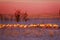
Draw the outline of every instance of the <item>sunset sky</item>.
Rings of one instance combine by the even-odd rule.
[[[14,13],[16,10],[17,9],[21,11],[21,13],[24,13],[26,11],[30,17],[33,16],[34,17],[47,16],[54,16],[52,17],[57,16],[58,16],[60,7],[60,0],[0,0],[0,13],[4,14],[9,13],[7,14],[11,13],[9,14],[14,14]]]

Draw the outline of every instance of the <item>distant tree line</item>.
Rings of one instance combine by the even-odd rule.
[[[22,13],[18,10],[16,10],[16,12],[14,14],[15,21],[17,22],[21,21],[21,20],[26,22],[28,20],[28,16],[27,12],[23,13],[23,16]],[[9,16],[8,18],[9,15],[6,17],[6,15],[0,14],[0,20],[3,21],[8,21],[6,20],[12,21],[13,20],[13,16],[11,14],[9,19]]]

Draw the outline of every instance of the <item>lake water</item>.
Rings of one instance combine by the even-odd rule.
[[[21,28],[17,27],[15,28],[4,28],[0,29],[0,40],[60,40],[60,29],[48,29],[34,28]],[[0,21],[0,24],[15,24],[19,23],[20,24],[41,24],[39,23],[48,24],[46,23],[56,24],[60,25],[60,18],[52,18],[54,19],[50,18],[41,18],[37,19],[31,19],[26,22],[22,21],[16,22],[15,20],[11,21]]]
[[[47,29],[35,28],[24,28],[26,29],[22,28],[17,28],[19,27],[15,28],[6,28],[0,29],[0,40],[60,40],[60,29]]]
[[[15,20],[9,21],[0,21],[0,24],[18,24],[16,23],[21,24],[38,24],[43,23],[44,24],[48,23],[55,24],[59,24],[60,26],[60,18],[36,18],[34,19],[32,18],[27,21],[28,22],[22,21],[16,22]]]

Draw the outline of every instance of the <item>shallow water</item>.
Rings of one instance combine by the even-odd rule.
[[[60,29],[47,29],[35,28],[24,28],[26,29],[22,28],[17,28],[19,27],[15,28],[6,28],[0,29],[0,40],[60,40]]]
[[[40,24],[41,23],[46,24],[47,23],[56,24],[60,25],[60,18],[38,18],[32,19],[32,18],[27,21],[26,22],[21,20],[22,21],[16,22],[14,19],[11,21],[6,20],[8,21],[1,21],[0,19],[0,24],[18,24],[16,23],[23,24]]]
[[[60,29],[48,29],[34,28],[20,28],[16,27],[18,28],[4,28],[0,29],[0,40],[60,40]],[[56,24],[60,25],[60,18],[52,18],[54,19],[50,18],[41,18],[37,19],[31,19],[26,22],[22,21],[16,22],[15,20],[9,21],[0,21],[0,24],[18,24],[16,23],[23,24],[41,24],[39,23],[48,24],[46,23]]]

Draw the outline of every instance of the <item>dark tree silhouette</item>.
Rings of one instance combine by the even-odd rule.
[[[59,11],[59,17],[60,15],[60,9]]]
[[[23,16],[23,20],[26,21],[28,20],[27,16],[28,18],[28,15],[26,11]]]
[[[15,13],[15,17],[17,22],[21,21],[20,20],[20,11],[18,9]]]
[[[4,15],[0,14],[0,20],[3,21],[3,16]]]

